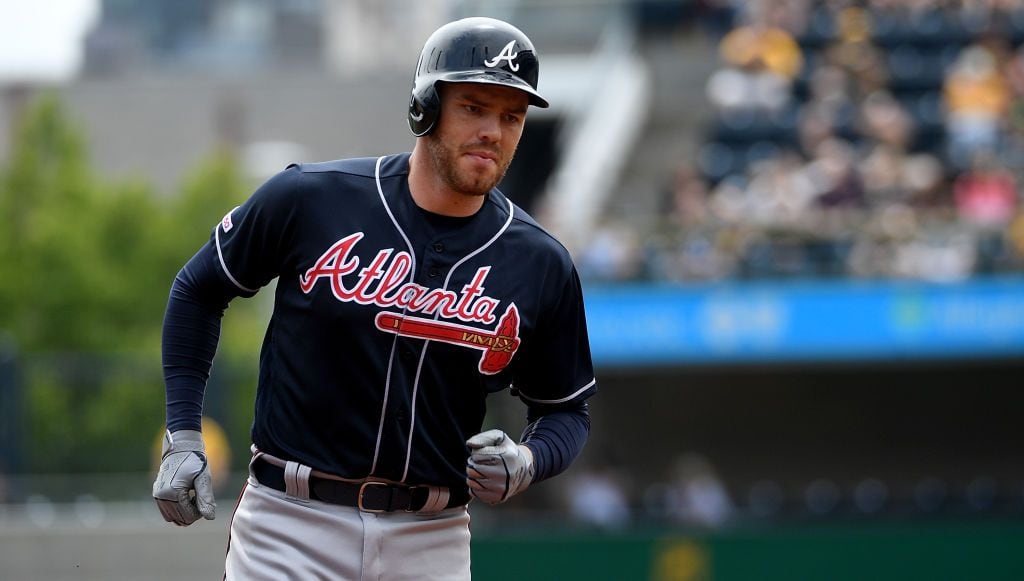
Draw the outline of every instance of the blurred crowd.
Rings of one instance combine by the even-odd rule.
[[[954,281],[977,275],[1024,270],[1024,206],[1019,188],[1024,178],[1024,0],[754,0],[730,3],[728,25],[710,40],[717,45],[720,66],[707,80],[706,95],[715,112],[694,159],[682,159],[666,181],[661,224],[653,231],[640,234],[624,223],[612,221],[599,228],[579,259],[582,275],[589,280],[711,281],[728,279],[798,277],[875,277]]]
[[[893,479],[870,476],[848,480],[837,480],[823,475],[803,481],[787,481],[765,478],[742,484],[725,482],[709,457],[688,450],[666,461],[665,473],[643,483],[610,464],[597,464],[574,470],[563,485],[566,509],[575,524],[612,531],[640,523],[667,525],[695,531],[714,531],[757,522],[922,519],[951,517],[986,518],[1001,515],[1021,515],[1024,499],[1012,482],[1001,481],[987,474],[975,474],[956,480],[930,475],[917,478]]]

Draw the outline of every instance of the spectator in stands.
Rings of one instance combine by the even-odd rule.
[[[823,62],[838,67],[847,72],[850,78],[851,95],[856,102],[868,95],[887,86],[889,77],[881,50],[872,43],[872,20],[866,10],[856,6],[847,6],[840,8],[828,8],[835,11],[836,29],[836,39],[823,50]]]
[[[816,196],[816,203],[825,209],[863,208],[866,203],[862,181],[858,171],[856,153],[850,143],[838,138],[830,138],[823,141],[814,152],[814,156],[807,165],[806,174],[814,185]]]
[[[943,88],[946,111],[946,124],[949,160],[957,170],[964,170],[970,167],[974,153],[980,150],[995,152],[1000,144],[1000,137],[1003,121],[1008,111],[1010,95],[1008,84],[991,49],[978,43],[965,46],[946,75]]]
[[[577,262],[581,278],[593,281],[618,281],[635,280],[643,274],[644,263],[641,253],[641,244],[637,233],[625,224],[613,220],[609,220],[598,226],[593,233]]]
[[[727,33],[719,45],[719,55],[725,66],[708,78],[707,93],[710,100],[724,115],[747,114],[774,114],[780,112],[790,103],[792,82],[803,67],[803,57],[799,46],[791,33],[773,23],[771,18],[778,15],[778,5],[765,0],[756,0],[749,3],[746,22]]]
[[[825,140],[836,138],[837,127],[840,122],[836,111],[825,104],[814,101],[806,104],[800,110],[797,126],[797,142],[800,152],[806,159],[810,159]]]
[[[878,206],[901,200],[904,195],[908,194],[903,183],[903,167],[908,157],[904,150],[885,143],[877,143],[869,146],[865,149],[865,154],[859,166],[859,173],[862,178],[866,198],[872,206]]]
[[[859,127],[863,137],[906,151],[913,135],[913,121],[905,109],[893,96],[889,91],[879,90],[868,95],[861,103],[860,110]]]
[[[755,60],[742,67],[734,66],[719,69],[710,76],[707,86],[707,95],[710,101],[724,116],[774,114],[781,112],[791,101],[791,92],[789,80],[765,69],[761,63]]]
[[[987,150],[980,150],[973,155],[971,168],[957,177],[953,187],[955,202],[960,218],[969,224],[985,227],[1005,227],[1014,216],[1017,206],[1017,182],[1013,174],[1001,165],[995,153]]]
[[[811,73],[809,81],[809,94],[807,102],[802,106],[806,108],[814,108],[828,114],[838,122],[845,119],[852,119],[856,111],[856,104],[851,95],[851,86],[849,73],[841,67],[826,63],[818,67]]]
[[[680,228],[688,228],[697,226],[704,223],[708,217],[707,201],[709,193],[707,183],[700,175],[694,165],[685,161],[680,161],[676,168],[671,185],[668,189],[666,200],[663,209],[671,224]]]
[[[745,218],[753,223],[767,226],[800,224],[805,221],[809,210],[815,202],[815,198],[820,194],[806,172],[802,172],[803,162],[795,152],[785,152],[773,158],[757,163],[751,167],[750,180],[746,192],[746,205]]]
[[[783,4],[766,0],[753,0],[748,3],[747,21],[731,31],[723,38],[719,47],[720,56],[727,65],[742,68],[753,68],[767,71],[785,79],[792,80],[799,74],[803,66],[802,52],[792,33],[778,25],[778,20],[786,14]]]
[[[570,513],[575,521],[604,529],[617,529],[628,525],[631,519],[631,513],[622,476],[608,465],[600,464],[591,468],[579,471],[571,478],[569,485],[565,487]]]
[[[909,155],[902,165],[901,184],[904,189],[903,198],[911,207],[924,211],[936,211],[944,209],[950,205],[949,189],[942,164],[938,158],[930,153],[923,152]]]
[[[879,208],[891,203],[905,203],[918,207],[933,206],[939,203],[939,186],[943,176],[940,162],[928,152],[911,153],[910,149],[914,131],[913,119],[899,101],[886,91],[876,91],[862,103],[858,126],[860,130],[862,158],[859,167],[869,205]]]
[[[735,506],[729,494],[710,461],[699,453],[686,453],[677,458],[672,465],[668,491],[670,495],[668,505],[671,518],[676,522],[690,526],[705,528],[719,528],[727,524],[734,516]]]
[[[968,232],[954,232],[946,231],[943,236],[918,237],[898,245],[896,255],[887,275],[891,277],[906,278],[939,282],[958,282],[969,278],[973,273],[978,257],[978,238]]]
[[[708,81],[707,93],[720,114],[712,137],[699,151],[700,175],[683,175],[666,200],[664,229],[642,243],[650,275],[666,281],[713,280],[724,277],[820,273],[947,280],[1024,266],[1024,199],[1017,191],[1024,174],[1024,44],[1020,44],[1024,7],[1019,0],[825,0],[758,1],[734,4],[741,10],[733,28],[718,43],[723,68]],[[808,256],[809,270],[800,267],[801,256]],[[971,39],[958,54],[956,49],[965,38]],[[1020,46],[1014,54],[1007,48],[1011,42]]]
[[[979,35],[991,30],[997,29],[1013,17],[1013,12],[1020,11],[1022,7],[1019,0],[964,0],[960,2],[952,2],[945,7],[945,11],[954,17],[963,30],[970,34]]]
[[[1009,89],[1009,97],[1008,112],[1006,120],[1004,140],[1001,150],[1001,157],[1012,167],[1017,168],[1019,172],[1024,166],[1024,44],[1022,44],[1007,58],[1002,70]]]

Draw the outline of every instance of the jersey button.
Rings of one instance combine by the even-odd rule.
[[[428,272],[428,277],[432,278],[436,278],[437,277],[439,273],[437,269],[433,268],[431,268]]]
[[[440,253],[444,251],[444,247],[443,243],[438,242],[433,244],[433,249],[436,253]]]

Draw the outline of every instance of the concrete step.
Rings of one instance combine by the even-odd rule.
[[[663,199],[671,183],[674,172],[679,163],[693,159],[708,120],[714,111],[704,96],[707,79],[718,66],[714,43],[702,35],[694,33],[683,36],[663,37],[642,42],[640,50],[650,68],[653,84],[651,110],[640,139],[605,210],[606,217],[631,224],[642,231],[648,228],[660,217]]]

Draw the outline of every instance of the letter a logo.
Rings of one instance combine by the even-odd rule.
[[[518,52],[513,52],[514,46],[516,41],[512,40],[503,48],[499,54],[489,61],[484,61],[484,64],[488,67],[493,68],[498,66],[501,61],[507,60],[509,64],[509,68],[514,72],[519,71],[519,65],[514,62],[518,55]]]

